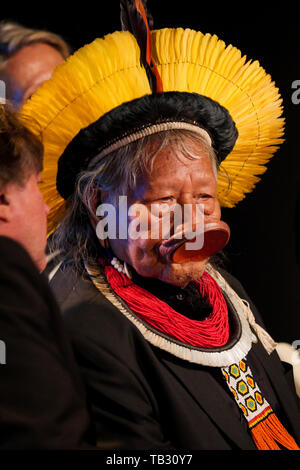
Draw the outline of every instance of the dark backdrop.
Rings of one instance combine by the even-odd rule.
[[[234,208],[223,210],[223,218],[230,224],[232,232],[231,241],[227,249],[231,270],[241,281],[261,312],[270,333],[278,340],[291,342],[300,338],[300,258],[298,213],[300,209],[300,195],[299,130],[300,106],[292,103],[292,82],[300,79],[300,44],[299,19],[300,7],[278,6],[267,7],[259,3],[248,2],[236,4],[225,2],[220,6],[219,2],[210,2],[162,0],[149,0],[148,4],[153,15],[156,28],[182,26],[216,34],[228,44],[232,43],[250,58],[257,59],[272,77],[280,89],[284,102],[286,125],[286,141],[269,164],[268,169],[256,189]],[[1,3],[0,18],[18,21],[30,27],[44,28],[60,34],[76,49],[97,37],[119,29],[119,0],[98,0],[98,2],[80,2],[67,7],[62,3],[41,2],[39,6],[27,2],[22,9],[13,2]]]

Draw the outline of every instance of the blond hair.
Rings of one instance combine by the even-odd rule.
[[[65,60],[70,54],[70,49],[67,43],[57,34],[43,30],[31,29],[14,22],[2,21],[0,24],[0,70],[4,68],[5,64],[10,57],[12,55],[23,47],[35,43],[44,43],[49,45],[56,49],[62,56]]]

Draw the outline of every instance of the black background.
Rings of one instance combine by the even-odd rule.
[[[300,7],[287,2],[274,3],[267,7],[257,2],[221,3],[211,0],[207,2],[163,0],[149,0],[148,4],[154,18],[154,28],[183,26],[214,34],[237,47],[250,59],[257,59],[267,72],[271,74],[282,95],[286,122],[285,142],[268,165],[268,169],[254,191],[233,209],[223,209],[223,219],[230,225],[232,233],[226,252],[230,260],[230,271],[239,278],[261,312],[268,330],[276,340],[290,342],[300,339],[300,224],[298,220],[300,212],[300,156],[299,133],[300,105],[292,104],[292,82],[300,79]],[[42,2],[38,5],[28,2],[21,8],[11,1],[1,5],[0,18],[18,21],[26,26],[49,30],[61,34],[74,50],[93,40],[120,28],[118,0],[102,1],[96,2],[81,2],[70,4]]]

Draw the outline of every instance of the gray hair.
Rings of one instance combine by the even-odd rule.
[[[45,43],[56,49],[62,56],[65,60],[70,54],[70,49],[67,43],[57,34],[43,30],[31,29],[14,22],[2,21],[0,24],[0,71],[4,68],[7,61],[10,57],[12,55],[23,47],[36,43]]]
[[[191,159],[196,159],[200,157],[195,151],[195,143],[200,144],[211,158],[213,168],[216,179],[218,172],[218,162],[214,151],[202,136],[187,130],[169,130],[142,138],[111,153],[105,157],[92,170],[83,172],[78,176],[76,190],[68,202],[66,215],[53,237],[52,244],[52,251],[59,250],[62,258],[68,258],[70,263],[78,270],[82,270],[84,261],[92,266],[99,255],[101,247],[90,219],[96,220],[96,209],[100,202],[100,189],[108,192],[112,201],[116,203],[118,196],[128,194],[136,188],[139,176],[151,174],[156,157],[165,147],[174,148],[174,158],[180,159],[182,155]]]

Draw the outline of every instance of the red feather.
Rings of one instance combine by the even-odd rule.
[[[151,89],[153,93],[163,92],[162,81],[152,57],[152,42],[150,24],[152,28],[153,23],[152,18],[145,7],[146,3],[141,0],[120,0],[121,16],[121,21],[122,29],[130,31],[135,36],[141,52],[141,63],[145,68]]]

